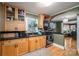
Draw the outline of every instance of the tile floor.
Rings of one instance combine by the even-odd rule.
[[[37,50],[36,50],[32,52],[28,53],[22,56],[49,56],[53,53],[47,48],[42,48]]]

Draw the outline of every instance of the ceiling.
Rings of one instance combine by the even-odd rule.
[[[51,5],[47,7],[46,7],[38,2],[9,2],[9,4],[14,5],[15,5],[21,8],[25,8],[27,11],[28,12],[35,14],[47,14],[52,16],[58,14],[58,13],[73,7],[79,5],[79,2],[53,2],[52,5]]]

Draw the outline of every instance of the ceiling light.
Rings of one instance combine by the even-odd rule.
[[[44,2],[40,2],[41,4],[47,7],[51,5],[53,2],[51,1],[46,1]]]

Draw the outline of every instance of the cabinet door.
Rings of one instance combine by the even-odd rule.
[[[15,45],[3,45],[2,48],[2,56],[16,56],[17,54],[17,46]]]
[[[43,27],[44,15],[40,14],[42,15],[39,15],[38,26],[39,28],[43,28]]]
[[[44,48],[46,45],[46,37],[44,36],[39,37],[41,38],[41,48]]]
[[[40,37],[36,37],[36,49],[42,48],[41,47],[41,41]]]
[[[2,3],[0,3],[0,31],[4,31],[4,18],[5,20],[4,13],[5,15],[4,10],[4,5],[3,7]]]
[[[1,47],[0,45],[0,56],[2,55],[1,51],[2,53]]]
[[[5,21],[5,31],[25,31],[25,22],[23,21]]]
[[[1,52],[2,52],[1,45],[1,40],[0,42],[0,57],[2,53]]]
[[[18,43],[18,55],[21,55],[22,53],[22,42],[20,43]]]
[[[26,39],[21,39],[18,44],[18,55],[21,55],[28,52],[28,39],[24,38]]]
[[[18,31],[25,31],[25,21],[17,21],[17,25]]]
[[[29,40],[29,51],[33,51],[36,50],[36,41],[35,37],[30,37]]]
[[[28,39],[25,39],[23,43],[22,41],[22,53],[27,53],[28,51]]]
[[[18,30],[17,25],[18,27],[17,22],[18,21],[5,21],[5,31],[17,31]]]

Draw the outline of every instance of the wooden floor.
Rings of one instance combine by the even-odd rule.
[[[77,53],[78,52],[74,49],[63,49],[53,46],[47,48],[52,52],[51,56],[78,56]]]
[[[78,56],[76,48],[76,40],[75,40],[71,38],[68,38],[68,36],[65,40],[66,46],[65,44],[65,49],[62,49],[55,46],[51,46],[47,48],[52,52],[51,56]]]

